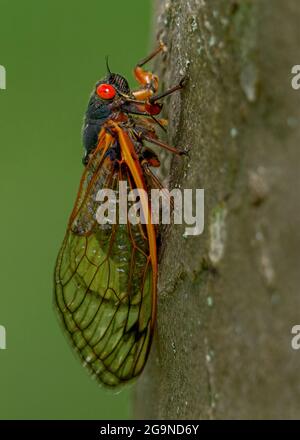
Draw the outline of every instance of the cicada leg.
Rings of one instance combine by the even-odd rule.
[[[178,149],[164,142],[159,139],[158,138],[155,132],[147,127],[142,126],[140,125],[141,126],[136,126],[135,130],[135,134],[140,141],[145,141],[151,143],[160,147],[174,154],[181,155],[186,155],[188,154],[188,150],[184,149]]]
[[[165,143],[158,139],[142,134],[141,137],[144,140],[151,143],[156,145],[173,153],[179,155],[186,155],[187,153],[187,151],[185,150],[177,149]]]
[[[178,84],[172,87],[164,92],[159,94],[153,95],[149,98],[149,102],[151,105],[157,103],[155,102],[162,98],[163,98],[173,93],[178,90],[182,89],[184,87],[186,79],[184,78],[182,78]]]
[[[171,211],[174,211],[174,201],[172,197],[171,199],[169,192],[163,185],[156,175],[151,171],[150,167],[156,167],[160,165],[153,165],[153,164],[150,160],[146,159],[145,159],[143,160],[142,160],[141,164],[145,173],[149,178],[151,182],[152,187],[160,190],[163,196],[171,208]]]
[[[149,55],[140,61],[136,66],[134,70],[135,79],[144,87],[139,90],[133,92],[135,99],[143,101],[149,100],[150,103],[155,103],[159,99],[164,97],[174,92],[183,88],[185,79],[183,78],[179,83],[179,84],[169,89],[165,92],[157,95],[155,95],[158,89],[159,81],[158,76],[154,74],[150,71],[143,69],[143,66],[161,52],[166,51],[166,47],[161,41],[159,46]]]
[[[141,84],[142,88],[139,90],[133,92],[135,99],[140,100],[146,100],[150,98],[158,89],[159,79],[158,81],[158,76],[154,74],[150,71],[143,69],[144,65],[151,60],[158,54],[163,51],[166,51],[166,47],[161,41],[159,46],[151,53],[146,57],[139,62],[137,64],[134,70],[134,75],[137,81]]]

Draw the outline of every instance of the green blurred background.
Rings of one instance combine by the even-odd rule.
[[[52,305],[52,279],[55,260],[75,197],[82,169],[81,124],[89,95],[95,82],[105,74],[105,55],[109,54],[111,69],[123,74],[132,80],[132,66],[149,51],[151,0],[108,1],[87,0],[83,2],[48,0],[28,0],[24,2],[9,0],[0,0],[0,63],[7,69],[7,90],[0,90],[1,193],[1,266],[0,324],[7,328],[7,350],[0,350],[0,419],[54,419],[80,419],[126,418],[131,416],[130,399],[132,387],[116,394],[99,387],[89,376],[72,352],[58,323]]]

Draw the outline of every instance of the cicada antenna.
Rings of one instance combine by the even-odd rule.
[[[109,66],[109,57],[107,54],[105,58],[106,64],[106,66],[107,72],[110,76],[112,73]]]

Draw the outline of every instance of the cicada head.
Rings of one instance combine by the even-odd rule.
[[[130,89],[127,80],[122,76],[118,74],[113,73],[109,73],[105,78],[97,82],[95,86],[94,95],[98,100],[106,102],[110,102],[123,95],[129,95]]]

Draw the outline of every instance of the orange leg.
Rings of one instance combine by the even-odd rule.
[[[148,56],[139,62],[134,69],[134,73],[136,80],[144,87],[139,90],[133,92],[135,99],[144,101],[150,98],[158,89],[158,76],[149,71],[144,70],[143,66],[161,52],[166,50],[165,45],[161,42],[156,50],[155,50]]]
[[[174,199],[170,197],[169,192],[163,185],[154,173],[151,171],[150,166],[154,166],[151,163],[146,160],[144,160],[141,164],[145,173],[150,179],[153,187],[157,189],[161,190],[163,196],[169,204],[171,208],[171,211],[174,211]]]
[[[188,152],[185,150],[180,150],[173,147],[153,137],[145,135],[146,134],[141,134],[141,139],[156,145],[173,153],[179,155],[187,155]]]

